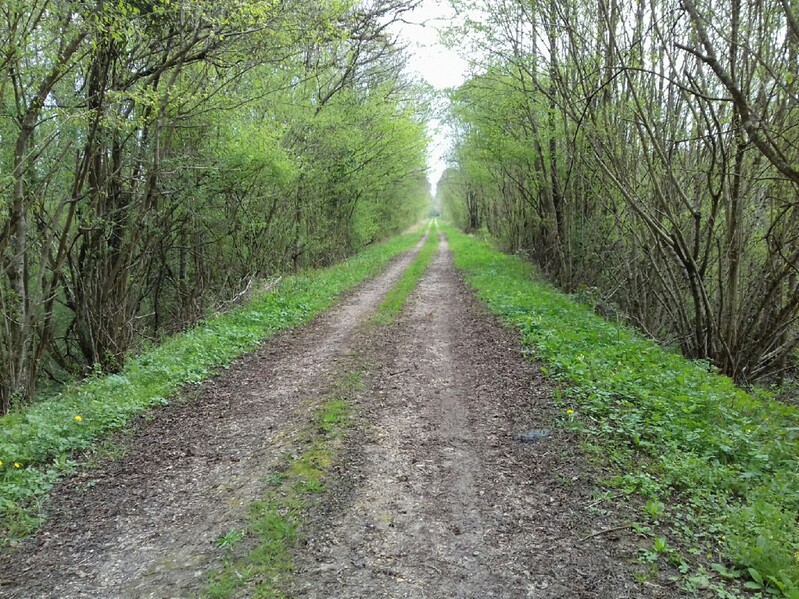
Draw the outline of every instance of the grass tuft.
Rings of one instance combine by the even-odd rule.
[[[236,531],[235,542],[217,543],[227,551],[221,571],[213,575],[209,584],[202,596],[212,599],[228,599],[232,597],[281,598],[290,584],[293,568],[292,551],[299,541],[303,518],[314,498],[325,491],[324,480],[337,455],[340,436],[348,426],[351,399],[361,388],[361,373],[349,372],[338,380],[332,393],[316,412],[313,422],[304,433],[306,445],[298,457],[290,456],[285,467],[268,478],[270,486],[261,500],[252,505],[246,531]],[[221,538],[229,541],[230,533]]]
[[[430,232],[423,246],[412,263],[403,273],[400,279],[389,291],[373,317],[372,322],[378,324],[387,324],[395,321],[401,312],[408,298],[427,268],[431,259],[438,249],[439,238],[437,232]]]

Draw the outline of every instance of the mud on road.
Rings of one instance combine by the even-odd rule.
[[[555,426],[560,410],[552,401],[550,384],[522,354],[518,336],[489,316],[454,268],[444,240],[397,323],[380,327],[368,324],[369,317],[412,258],[406,256],[309,326],[277,337],[206,385],[188,401],[169,406],[138,422],[123,440],[126,455],[73,475],[54,492],[47,523],[33,540],[0,559],[0,598],[160,598],[197,596],[220,557],[213,540],[236,526],[280,460],[287,436],[310,416],[313,397],[320,396],[353,352],[360,355],[367,385],[353,406],[354,421],[322,498],[307,517],[296,553],[294,583],[286,596],[309,598],[568,598],[677,597],[679,592],[661,581],[635,582],[637,544],[627,530],[592,536],[595,531],[616,529],[630,516],[617,510],[592,511],[596,474],[585,463],[571,435]]]

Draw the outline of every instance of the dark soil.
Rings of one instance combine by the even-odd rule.
[[[47,522],[35,537],[0,559],[0,596],[11,598],[158,598],[195,596],[221,557],[214,539],[239,525],[248,505],[263,492],[265,477],[279,464],[293,430],[310,419],[313,397],[321,395],[341,369],[350,367],[352,351],[361,354],[367,386],[354,407],[354,422],[324,496],[307,518],[296,560],[295,583],[288,596],[315,598],[414,598],[497,597],[568,598],[677,597],[679,591],[660,580],[636,583],[638,540],[624,524],[634,517],[624,505],[608,508],[594,498],[598,470],[586,462],[571,434],[556,426],[562,410],[552,401],[551,386],[534,365],[522,357],[518,336],[490,317],[460,279],[444,241],[398,323],[378,328],[367,320],[412,257],[406,256],[309,326],[279,336],[179,402],[150,414],[117,440],[126,454],[83,469],[54,490]]]
[[[343,476],[306,527],[306,545],[300,553],[292,596],[315,598],[434,598],[533,597],[537,599],[573,598],[676,597],[679,591],[650,582],[639,585],[631,575],[637,570],[637,539],[625,528],[583,539],[597,532],[619,528],[626,516],[618,511],[598,517],[592,513],[596,474],[582,457],[571,434],[555,427],[560,411],[551,400],[552,387],[535,365],[522,358],[518,335],[502,327],[475,299],[454,268],[445,242],[411,298],[402,322],[379,334],[373,354],[384,356],[372,389],[364,395],[358,407],[362,420],[361,433],[352,437]]]

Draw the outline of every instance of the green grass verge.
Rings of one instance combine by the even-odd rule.
[[[401,312],[409,296],[426,270],[429,263],[438,248],[439,239],[437,226],[434,230],[429,230],[429,234],[423,246],[412,263],[403,273],[400,279],[389,291],[371,320],[374,324],[385,324],[395,321]]]
[[[166,403],[181,386],[201,382],[278,331],[303,324],[334,304],[341,294],[381,271],[392,257],[413,247],[421,235],[416,233],[399,237],[370,249],[334,267],[285,277],[279,286],[234,311],[209,319],[186,332],[167,339],[161,345],[130,360],[120,374],[90,379],[70,387],[58,396],[0,418],[0,543],[28,534],[39,522],[38,504],[59,477],[72,468],[70,453],[88,448],[111,431],[122,427],[135,415],[153,406]]]
[[[455,263],[491,310],[519,328],[534,358],[541,359],[546,373],[563,383],[558,395],[562,401],[564,425],[579,429],[589,444],[618,473],[606,483],[624,492],[640,494],[647,501],[636,529],[653,543],[639,555],[642,562],[671,561],[683,574],[681,581],[689,590],[705,589],[723,598],[743,591],[799,598],[799,410],[771,400],[766,394],[749,395],[702,363],[693,362],[646,339],[630,329],[606,321],[536,277],[533,267],[518,258],[497,253],[488,245],[447,227]]]
[[[284,597],[291,580],[293,565],[292,550],[298,542],[303,518],[313,500],[325,491],[324,479],[339,451],[341,435],[348,425],[351,398],[362,388],[360,372],[349,372],[336,382],[334,390],[316,413],[313,424],[304,434],[304,448],[293,452],[298,455],[289,458],[286,467],[269,478],[270,487],[262,499],[251,506],[250,517],[245,530],[234,530],[217,539],[217,544],[225,548],[226,554],[222,570],[213,575],[210,583],[201,596],[213,599],[227,599],[232,597],[275,598]]]

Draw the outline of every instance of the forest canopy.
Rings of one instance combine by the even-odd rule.
[[[327,265],[414,223],[428,204],[424,90],[402,73],[404,56],[387,28],[410,7],[398,1],[214,0],[6,0],[0,7],[0,305],[0,412],[33,397],[42,378],[60,379],[97,369],[115,371],[139,341],[181,328],[235,299],[254,283],[302,267]]]

